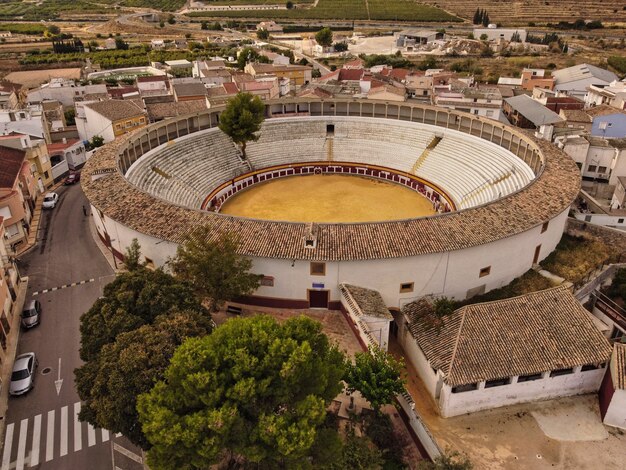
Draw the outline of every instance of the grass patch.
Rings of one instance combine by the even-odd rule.
[[[615,69],[618,73],[625,74],[626,74],[626,57],[618,56],[610,56],[608,59],[608,64]]]
[[[241,11],[211,11],[191,12],[186,15],[193,17],[218,17],[290,19],[334,19],[357,20],[387,20],[404,21],[461,22],[461,19],[438,8],[417,3],[412,0],[368,0],[369,14],[364,0],[320,0],[316,8],[300,8],[289,10],[271,10],[259,11],[255,10]]]
[[[543,268],[576,284],[583,280],[589,273],[596,269],[596,267],[609,260],[611,253],[610,249],[600,240],[582,237],[578,237],[564,234],[555,251],[548,256],[545,260],[540,263]]]
[[[542,276],[533,270],[530,270],[521,276],[513,280],[510,284],[481,295],[476,296],[458,303],[457,308],[464,305],[500,300],[554,287],[554,284],[548,279]]]
[[[47,29],[47,27],[41,24],[35,23],[0,23],[0,31],[8,31],[14,34],[37,35],[43,35]]]

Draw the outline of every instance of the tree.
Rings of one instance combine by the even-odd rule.
[[[210,298],[213,310],[217,310],[223,302],[253,292],[258,286],[262,275],[253,274],[248,272],[252,266],[251,260],[241,256],[237,253],[238,242],[231,233],[219,234],[214,234],[208,226],[203,226],[194,230],[178,248],[176,256],[169,261],[169,265],[176,276],[194,286],[199,295]]]
[[[201,24],[201,30],[208,30],[208,22],[206,21],[202,21]]]
[[[55,36],[60,34],[60,30],[61,31],[59,26],[52,24],[54,25],[49,25],[47,28],[47,34],[45,35],[51,36]]]
[[[480,39],[481,41],[485,41],[488,40],[488,35],[486,33],[482,33],[484,34],[481,34]]]
[[[208,317],[208,313],[201,304],[194,292],[187,284],[160,270],[153,271],[145,269],[140,269],[135,271],[121,274],[104,288],[104,293],[81,318],[80,323],[81,340],[80,357],[85,362],[95,359],[104,345],[114,342],[119,334],[134,330],[146,324],[151,324],[159,316],[176,308],[180,311],[193,311]]]
[[[269,467],[291,468],[307,460],[319,429],[326,418],[326,406],[342,389],[341,378],[344,371],[344,356],[322,332],[320,323],[303,316],[280,323],[268,316],[232,319],[206,337],[188,339],[176,351],[162,381],[158,382],[150,392],[139,397],[138,409],[143,431],[153,447],[148,451],[148,463],[153,470],[207,468],[221,459],[226,451],[238,455],[250,462]]]
[[[486,27],[490,24],[490,20],[489,16],[485,10],[484,15],[482,20],[482,24],[485,28]]]
[[[455,451],[449,452],[449,451],[439,457],[435,458],[433,462],[425,461],[420,461],[418,465],[418,470],[473,470],[473,465],[466,455],[462,455]]]
[[[75,110],[74,108],[70,108],[65,111],[64,112],[65,121],[67,126],[71,126],[75,125]]]
[[[98,135],[96,135],[88,142],[87,146],[89,150],[101,147],[104,143],[104,138]]]
[[[292,1],[287,1],[286,3],[286,7],[288,10],[293,9],[294,5]]]
[[[315,39],[318,44],[324,47],[330,47],[333,42],[333,34],[331,29],[327,27],[323,28],[315,34]]]
[[[140,262],[141,252],[140,245],[136,237],[132,241],[130,246],[126,249],[126,253],[124,257],[124,263],[128,271],[135,271],[141,268],[144,265]]]
[[[168,24],[170,24],[172,25],[176,23],[176,19],[175,19],[174,15],[170,14],[167,19]]]
[[[257,38],[261,40],[268,40],[270,36],[269,31],[266,29],[261,29],[257,31]]]
[[[474,12],[473,20],[473,24],[475,24],[476,25],[481,23],[480,13],[480,9],[478,7],[475,13]]]
[[[239,93],[234,97],[229,99],[225,110],[220,114],[219,121],[219,128],[237,144],[241,146],[242,158],[246,160],[246,145],[248,141],[255,141],[259,138],[255,133],[259,131],[261,124],[264,120],[265,106],[259,97],[248,93]]]
[[[128,50],[129,48],[129,44],[126,42],[120,37],[116,37],[115,40],[116,49],[121,50]]]
[[[114,433],[121,432],[133,443],[145,449],[149,447],[140,425],[136,405],[137,398],[140,394],[149,392],[155,382],[162,379],[176,348],[188,337],[205,335],[211,332],[210,317],[193,312],[180,312],[172,311],[156,318],[154,325],[144,325],[135,330],[119,334],[113,343],[104,345],[97,357],[75,370],[76,384],[80,398],[84,402],[79,417],[80,421],[87,421],[95,427],[105,428]]]
[[[356,390],[369,402],[376,413],[380,413],[380,407],[392,403],[394,396],[405,391],[402,375],[403,363],[378,347],[370,347],[368,351],[355,354],[354,364],[348,364],[345,379],[348,391],[352,392]]]

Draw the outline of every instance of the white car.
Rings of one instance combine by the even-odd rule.
[[[9,391],[10,395],[16,396],[25,394],[34,387],[35,371],[38,365],[38,362],[34,352],[19,355],[15,360],[10,382]]]
[[[57,203],[59,198],[57,193],[53,192],[49,192],[44,195],[44,197],[42,207],[45,209],[51,209],[55,207]]]

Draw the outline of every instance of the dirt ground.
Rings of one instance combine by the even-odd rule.
[[[66,68],[64,69],[32,70],[28,71],[11,72],[3,78],[12,82],[20,84],[29,89],[38,87],[42,84],[47,82],[52,78],[59,78],[80,79],[80,68]]]
[[[426,216],[434,214],[431,202],[416,192],[399,185],[369,178],[341,175],[309,175],[283,178],[256,185],[240,193],[225,203],[220,212],[226,214],[272,220],[327,223],[358,222],[405,219]]]
[[[517,405],[445,419],[438,416],[435,404],[412,366],[408,364],[407,368],[408,382],[407,386],[416,404],[416,409],[442,448],[451,448],[467,454],[477,470],[541,470],[545,469],[574,470],[625,469],[626,433],[604,426],[600,420],[597,398],[595,394]],[[403,354],[396,341],[391,340],[390,345],[391,351],[396,355]]]

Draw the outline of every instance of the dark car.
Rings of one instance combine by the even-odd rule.
[[[21,324],[24,328],[28,329],[34,327],[40,323],[41,310],[41,303],[37,300],[33,300],[26,304],[22,312],[21,317]]]
[[[71,185],[76,183],[80,181],[80,173],[78,172],[76,173],[70,173],[68,177],[66,179],[64,183],[66,185]]]

